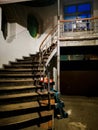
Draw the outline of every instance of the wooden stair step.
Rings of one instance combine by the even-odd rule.
[[[0,74],[0,79],[6,79],[4,78],[9,79],[25,79],[28,78],[26,79],[31,78],[38,76],[42,75],[41,76],[44,74],[41,72],[39,73],[35,72],[37,73],[32,72],[34,73],[29,74],[31,73],[27,73],[17,74]]]
[[[37,54],[30,54],[30,57],[34,57],[39,55],[39,52],[35,53]]]
[[[14,93],[10,93],[5,95],[0,95],[0,100],[1,104],[4,103],[14,102],[15,101],[16,102],[17,100],[17,102],[29,100],[35,101],[33,100],[44,100],[49,98],[49,94],[47,93],[39,94],[38,92],[34,92],[30,91],[31,92],[27,92],[23,93],[25,92],[17,93],[18,92]],[[54,94],[51,93],[50,95],[51,99],[54,97]]]
[[[31,78],[27,78],[29,79],[26,78],[24,79],[0,79],[0,86],[6,86],[4,85],[9,86],[10,85],[11,86],[16,85],[14,86],[18,86],[23,85],[21,86],[26,85],[30,85],[34,84],[34,80]]]
[[[26,60],[36,60],[36,56],[31,57],[33,56],[23,56],[23,59]]]
[[[20,110],[24,109],[22,110],[26,109],[30,109],[31,107],[31,109],[41,107],[49,105],[48,104],[48,100],[42,100],[38,101],[33,101],[20,103],[10,104],[11,103],[4,105],[0,105],[0,113],[3,112],[7,112]],[[54,105],[55,104],[54,99],[51,99],[50,101],[50,105]],[[32,110],[32,112],[33,112],[33,111]]]
[[[34,101],[32,102],[31,100],[31,102],[17,103],[13,104],[1,105],[0,106],[0,112],[4,112],[9,111],[7,112],[11,111],[24,109],[33,108],[31,109],[38,107],[39,107],[39,105],[38,101]]]
[[[40,100],[39,102],[41,106],[45,106],[49,105],[49,100],[47,99],[45,100]],[[55,102],[54,98],[51,98],[50,101],[50,105],[53,106],[55,105]]]
[[[5,91],[10,90],[15,90],[28,89],[32,89],[37,88],[37,87],[33,85],[31,86],[27,85],[29,86],[6,86],[0,87],[0,91],[5,90]]]
[[[16,116],[12,117],[2,118],[0,121],[0,126],[6,126],[16,124],[21,123],[25,122],[24,123],[30,120],[36,119],[39,118],[39,114],[37,111],[36,113],[32,113],[21,115]]]
[[[53,114],[53,110],[45,110],[47,111],[42,111],[40,112],[40,116],[43,117],[48,116]]]
[[[41,92],[43,91],[38,91],[37,93],[41,95],[49,95],[47,94],[53,95],[55,93],[51,91],[50,92],[46,91]]]
[[[33,97],[38,96],[38,93],[34,92],[29,92],[31,93],[20,93],[14,94],[4,95],[0,95],[0,100],[7,99],[19,98],[26,97]]]
[[[16,64],[10,65],[11,64],[7,65],[4,65],[4,67],[32,67],[34,65],[30,64]]]
[[[43,64],[40,65],[40,66],[37,64],[30,64],[32,65],[28,64],[30,65],[26,64],[22,65],[20,64],[16,64],[18,65],[4,65],[4,68],[30,68],[39,67],[43,67]]]
[[[38,66],[39,62],[37,61],[32,61],[24,62],[26,61],[22,62],[10,62],[10,65],[14,65],[12,66],[17,65],[26,65],[24,64],[28,65],[37,64]]]
[[[31,74],[36,71],[37,72],[42,72],[43,70],[43,68],[23,68],[25,69],[19,68],[7,68],[5,69],[0,69],[0,74],[5,74],[9,73],[7,74],[14,73],[16,74],[21,73],[27,73]]]
[[[0,74],[0,79],[8,79],[6,80],[10,79],[8,80],[12,79],[16,79],[14,80],[21,79],[30,79],[31,77],[31,79],[35,77],[35,78],[38,77],[45,75],[41,72],[40,73],[28,74]]]
[[[21,73],[23,74],[0,74],[0,76],[10,76],[14,77],[19,76],[20,77],[25,76],[23,77],[28,76],[32,76],[34,74],[27,74]]]
[[[12,82],[27,82],[25,81],[29,82],[32,81],[33,83],[34,80],[30,78],[31,79],[20,79],[14,80],[16,79],[12,80],[13,79],[8,80],[4,79],[0,80],[0,83],[6,82],[5,83],[9,82],[7,83]]]
[[[25,58],[19,59],[14,60],[17,62],[30,62],[28,61],[32,62],[31,61],[37,62],[36,61],[38,62],[38,60],[36,60],[35,56],[34,58],[30,59],[23,59]],[[30,56],[30,58],[31,58],[31,57]]]
[[[19,69],[15,68],[2,68],[4,69],[0,69],[0,72],[4,71],[9,72],[17,72],[18,71],[22,72],[23,70],[23,72],[28,71],[32,71],[32,68],[25,68],[27,69],[23,68],[17,68]]]

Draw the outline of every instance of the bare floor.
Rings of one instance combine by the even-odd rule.
[[[98,96],[97,98],[95,97],[87,97],[71,96],[73,97],[69,96],[61,96],[61,98],[64,102],[65,104],[65,108],[64,108],[66,112],[70,113],[69,114],[68,118],[60,119],[55,119],[55,124],[54,122],[55,130],[98,130]]]
[[[54,122],[54,126],[53,130],[98,130],[98,97],[87,97],[71,96],[62,96],[61,94],[60,99],[64,101],[65,105],[65,106],[64,110],[69,113],[68,118],[60,119],[56,119],[55,117]],[[44,130],[44,129],[36,127],[35,128],[30,127],[29,129],[24,129],[27,130]]]

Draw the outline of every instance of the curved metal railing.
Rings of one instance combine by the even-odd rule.
[[[46,54],[47,55],[50,56],[47,54],[51,53],[52,49],[52,45],[55,45],[56,47],[57,41],[57,25],[53,27],[51,31],[50,29],[50,31],[44,39],[41,44],[39,48],[40,64],[44,63],[43,64],[45,68],[46,66],[46,65],[43,58],[44,58]]]

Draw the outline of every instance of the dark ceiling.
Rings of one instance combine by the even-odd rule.
[[[55,0],[37,0],[33,1],[25,2],[20,3],[27,6],[39,7],[44,6],[48,6],[53,4],[57,1]]]
[[[23,5],[35,7],[48,6],[53,4],[57,1],[55,0],[0,0],[0,3],[1,5],[8,4],[18,3]]]

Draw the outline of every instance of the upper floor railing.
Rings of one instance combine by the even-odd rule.
[[[87,34],[98,33],[98,17],[93,17],[91,18],[80,18],[69,20],[60,20],[60,38],[67,36],[76,36],[78,34],[79,35],[80,33],[80,36],[82,31],[85,35],[84,31],[85,32],[89,33]]]

